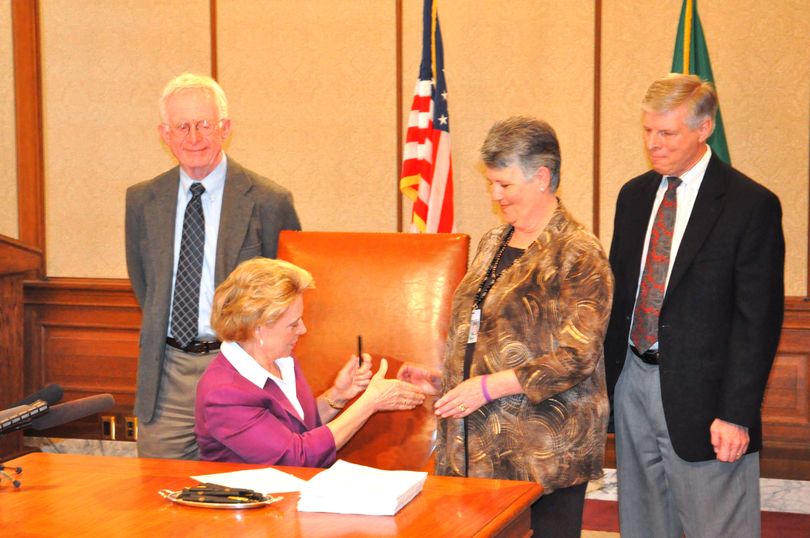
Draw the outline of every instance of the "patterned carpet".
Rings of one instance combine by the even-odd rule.
[[[583,520],[583,538],[603,538],[619,536],[618,504],[614,501],[587,499],[585,506]],[[762,538],[808,538],[810,534],[810,514],[803,514],[780,512],[762,511]]]

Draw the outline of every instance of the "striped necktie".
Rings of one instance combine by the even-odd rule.
[[[186,207],[183,226],[179,258],[175,282],[171,325],[172,335],[181,346],[185,347],[197,336],[198,330],[200,289],[205,239],[205,222],[202,206],[201,197],[206,188],[200,183],[195,181],[190,188],[192,196]]]

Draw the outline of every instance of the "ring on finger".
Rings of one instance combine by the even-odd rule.
[[[466,412],[467,408],[463,403],[459,405],[458,408],[462,413]]]

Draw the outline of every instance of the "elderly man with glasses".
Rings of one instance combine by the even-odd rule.
[[[214,290],[240,262],[257,256],[275,257],[279,231],[301,229],[290,192],[273,181],[247,170],[223,153],[223,145],[231,131],[227,99],[221,87],[209,77],[184,73],[166,84],[159,103],[161,121],[157,131],[180,165],[152,179],[132,186],[126,193],[126,252],[128,272],[142,313],[135,411],[139,421],[138,452],[141,457],[197,459],[198,449],[194,434],[194,400],[197,381],[220,347],[209,324]]]

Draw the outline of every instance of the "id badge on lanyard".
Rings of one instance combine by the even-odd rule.
[[[472,311],[470,319],[470,329],[468,337],[467,343],[476,343],[480,327],[481,319],[481,312],[480,308],[477,308]]]

